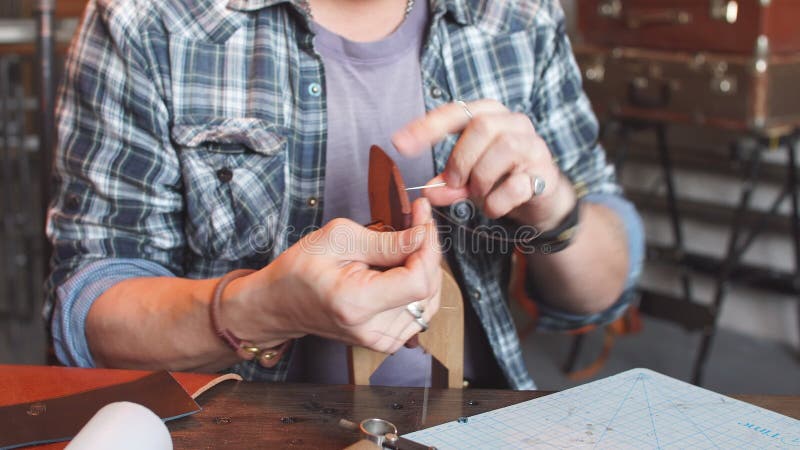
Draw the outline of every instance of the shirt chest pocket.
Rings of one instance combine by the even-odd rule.
[[[275,242],[276,234],[283,217],[285,183],[286,145],[285,138],[269,123],[259,119],[249,118],[230,119],[226,118],[186,120],[173,126],[171,134],[181,161],[186,206],[185,229],[188,244],[192,252],[203,258],[235,261],[243,259],[268,259]]]

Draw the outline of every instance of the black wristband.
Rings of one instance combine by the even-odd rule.
[[[520,244],[521,250],[525,253],[529,253],[538,252],[546,254],[556,253],[565,249],[570,245],[577,231],[579,225],[581,200],[578,198],[573,207],[560,223],[554,228],[539,234],[524,243]]]

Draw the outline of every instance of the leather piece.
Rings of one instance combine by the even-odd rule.
[[[158,372],[133,381],[65,396],[7,406],[0,408],[0,448],[14,448],[25,445],[64,441],[74,436],[103,405],[118,401],[128,401],[140,404],[150,409],[164,420],[170,420],[198,412],[200,407],[168,372]]]
[[[370,149],[370,153],[368,183],[370,211],[373,224],[381,224],[378,229],[384,231],[401,231],[410,227],[412,218],[410,201],[405,190],[406,187],[398,168],[392,159],[378,145],[373,145]]]

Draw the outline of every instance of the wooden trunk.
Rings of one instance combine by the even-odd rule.
[[[800,20],[800,1],[795,0],[578,0],[578,28],[586,43],[607,46],[631,46],[655,49],[752,54],[757,51],[765,53],[780,54],[800,51],[800,32],[797,27]]]
[[[663,122],[690,123],[740,131],[754,131],[767,135],[782,135],[793,127],[800,125],[800,90],[795,87],[800,77],[800,55],[774,55],[763,59],[750,56],[712,53],[690,53],[577,45],[575,54],[584,76],[584,86],[598,114]]]

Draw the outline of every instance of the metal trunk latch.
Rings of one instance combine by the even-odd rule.
[[[622,0],[604,0],[599,3],[597,13],[601,17],[616,20],[621,20],[628,29],[637,29],[661,25],[686,25],[692,22],[692,17],[689,11],[683,9],[669,8],[663,9],[625,10]]]
[[[622,4],[621,0],[604,0],[599,3],[598,8],[598,12],[599,16],[608,18],[619,19],[622,15]]]
[[[712,19],[722,21],[729,24],[733,24],[737,22],[738,18],[739,8],[738,1],[734,0],[711,0],[710,5],[710,14]]]

